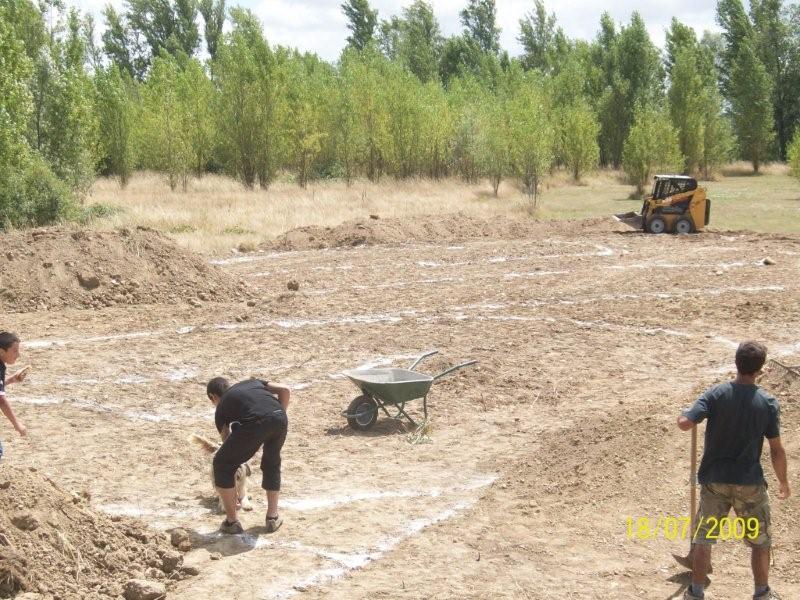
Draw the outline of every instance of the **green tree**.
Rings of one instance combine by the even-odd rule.
[[[520,33],[518,40],[523,48],[522,63],[525,69],[537,69],[545,74],[556,73],[569,52],[569,43],[561,28],[556,26],[556,18],[554,13],[548,15],[542,0],[535,0],[535,9],[520,20]]]
[[[119,14],[110,4],[105,7],[103,13],[106,23],[106,27],[101,37],[103,44],[103,50],[112,63],[132,77],[140,80],[144,78],[149,64],[150,58],[145,48],[144,42],[138,32],[133,31],[128,24],[128,20],[126,14]]]
[[[461,21],[464,27],[464,34],[467,39],[473,41],[481,51],[489,54],[498,55],[500,50],[499,38],[501,30],[497,25],[497,13],[495,0],[468,0],[468,4],[460,13]]]
[[[442,50],[443,40],[438,22],[429,3],[423,0],[415,0],[411,5],[403,9],[401,19],[395,16],[381,24],[381,46],[388,59],[402,63],[423,82],[433,81],[438,78],[439,64]]]
[[[698,43],[694,29],[681,23],[677,18],[673,17],[669,28],[666,33],[665,54],[665,60],[667,73],[671,76],[673,67],[676,61],[679,52],[687,48],[691,49],[695,49]]]
[[[691,174],[697,171],[704,155],[704,139],[705,115],[704,111],[705,91],[698,63],[698,48],[688,44],[677,49],[673,61],[671,83],[668,95],[670,112],[673,124],[678,132],[680,150],[684,158],[684,172]]]
[[[293,56],[285,65],[287,73],[287,120],[286,130],[289,160],[296,170],[298,184],[305,189],[315,161],[322,150],[324,140],[328,136],[324,120],[325,115],[324,108],[328,87],[328,73],[323,65],[316,57],[305,60],[301,57]]]
[[[791,172],[793,176],[800,178],[800,131],[796,132],[793,140],[789,146],[788,151],[788,160]]]
[[[665,112],[646,105],[636,111],[634,123],[626,140],[623,152],[623,167],[638,194],[643,194],[646,186],[652,175],[659,170],[670,171],[680,168],[682,161],[677,134]]]
[[[511,125],[508,107],[508,99],[505,91],[498,94],[486,93],[479,99],[479,124],[478,137],[476,145],[476,155],[479,170],[488,177],[492,186],[494,196],[497,197],[500,184],[511,172]]]
[[[595,96],[594,101],[601,126],[601,161],[605,164],[620,165],[623,146],[634,118],[635,109],[638,105],[655,102],[663,95],[663,69],[659,52],[650,39],[644,22],[638,12],[634,12],[628,25],[617,32],[613,22],[608,14],[604,13],[601,18],[601,29],[592,51],[592,61],[599,74],[599,82],[593,85]]]
[[[216,97],[216,91],[200,62],[196,59],[186,59],[177,62],[182,67],[178,79],[178,87],[179,101],[188,113],[186,124],[191,152],[192,170],[195,176],[201,177],[205,171],[212,157],[217,135],[214,108]]]
[[[705,89],[703,99],[703,153],[699,167],[705,179],[709,179],[712,170],[728,162],[731,158],[735,142],[730,120],[722,114],[722,98],[716,86],[710,86]]]
[[[731,114],[741,156],[753,164],[754,172],[758,173],[761,164],[768,159],[770,147],[774,138],[771,95],[772,87],[767,71],[757,56],[752,46],[748,41],[739,45],[739,53],[732,67],[729,87],[731,96]]]
[[[218,49],[218,57],[214,64],[215,81],[219,91],[215,109],[219,135],[220,159],[228,173],[239,178],[247,188],[252,188],[257,180],[263,189],[269,186],[283,160],[286,144],[284,127],[286,111],[285,86],[276,57],[263,36],[260,22],[251,12],[235,8],[231,13],[233,28]]]
[[[554,160],[556,133],[547,96],[541,84],[534,79],[527,78],[511,95],[508,110],[512,125],[510,133],[510,159],[516,174],[520,178],[526,193],[532,199],[534,209],[538,201],[539,187],[542,180],[550,170]]]
[[[347,27],[351,31],[351,35],[347,37],[348,46],[360,51],[365,49],[374,39],[377,22],[377,11],[371,8],[368,0],[346,0],[341,7],[348,21]]]
[[[720,84],[724,97],[731,99],[731,81],[734,64],[740,53],[741,44],[752,43],[752,25],[748,17],[741,0],[719,0],[717,6],[717,21],[722,29],[723,50],[720,59]]]
[[[31,85],[34,101],[34,110],[29,131],[30,145],[45,158],[55,174],[74,190],[84,192],[94,179],[98,148],[98,122],[94,104],[94,90],[92,82],[84,68],[86,57],[80,19],[74,9],[65,17],[58,7],[47,5],[50,27],[47,45],[41,49],[35,63],[35,75]]]
[[[194,165],[192,142],[191,121],[193,117],[189,106],[185,103],[181,89],[183,85],[181,68],[173,57],[165,52],[153,61],[150,76],[141,91],[142,100],[138,120],[138,156],[143,167],[166,173],[171,190],[175,190],[180,182],[184,191],[188,188],[188,180]]]
[[[204,20],[204,30],[206,45],[208,53],[212,60],[216,58],[218,44],[222,34],[226,13],[226,4],[225,0],[198,0],[198,8]]]
[[[750,12],[753,25],[753,40],[756,53],[766,70],[772,85],[772,104],[778,155],[780,159],[785,159],[787,150],[795,124],[800,117],[797,99],[800,92],[800,81],[797,77],[798,46],[797,31],[793,32],[789,14],[785,12],[782,0],[750,0]]]
[[[128,18],[131,29],[142,36],[148,45],[151,57],[158,57],[162,49],[175,56],[180,52],[191,57],[199,46],[199,31],[196,23],[198,11],[196,0],[127,0],[129,7]]]
[[[45,30],[40,14],[27,0],[0,0],[0,109],[0,180],[0,229],[12,226],[44,225],[75,213],[74,198],[66,186],[55,177],[47,164],[36,151],[31,149],[25,136],[33,110],[32,96],[28,84],[33,73],[33,64],[27,53],[35,48],[30,32]],[[43,45],[45,38],[41,36],[39,40]]]
[[[107,175],[117,176],[123,188],[128,182],[135,164],[134,145],[132,137],[136,112],[133,88],[134,84],[127,73],[121,73],[117,65],[112,64],[107,68],[98,70],[95,75],[95,85],[97,92],[96,104],[100,127],[100,139],[102,171]]]
[[[599,159],[599,151],[598,138],[600,127],[594,114],[587,101],[579,97],[570,105],[560,110],[560,121],[558,145],[560,158],[571,173],[575,181],[580,181],[582,174],[597,167]]]

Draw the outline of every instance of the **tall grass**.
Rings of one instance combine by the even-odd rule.
[[[462,212],[489,219],[498,215],[530,219],[530,204],[523,192],[510,182],[502,183],[497,199],[492,195],[489,181],[471,184],[455,179],[440,180],[385,180],[379,183],[356,181],[349,187],[342,181],[315,182],[303,189],[292,183],[277,182],[268,190],[248,190],[233,180],[213,174],[192,181],[187,192],[171,192],[164,177],[151,173],[138,173],[123,190],[115,180],[103,179],[96,181],[87,200],[87,205],[100,204],[113,209],[102,211],[88,226],[101,229],[141,225],[164,232],[188,249],[207,254],[224,254],[235,248],[249,249],[292,228],[308,225],[333,226],[350,219],[377,215],[381,218],[407,218],[420,215]],[[736,164],[725,168],[715,181],[702,182],[713,201],[712,226],[725,229],[800,232],[800,182],[789,177],[784,165],[767,165],[760,176],[743,176],[749,171],[746,165]],[[605,215],[639,209],[642,202],[629,199],[632,188],[618,171],[600,171],[575,184],[566,173],[557,172],[546,181],[535,217],[546,219],[566,219]]]

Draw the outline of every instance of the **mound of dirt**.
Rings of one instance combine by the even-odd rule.
[[[24,470],[5,464],[0,472],[0,505],[4,506],[0,518],[0,597],[5,599],[28,591],[31,597],[73,599],[94,599],[121,596],[129,581],[137,579],[146,580],[154,589],[170,587],[173,582],[191,576],[192,570],[182,568],[183,555],[171,547],[166,534],[152,531],[135,519],[105,516],[92,510],[84,497],[64,491],[49,479],[32,469]]]
[[[334,227],[310,226],[293,229],[264,245],[263,249],[276,250],[295,250],[385,244],[398,244],[414,242],[462,241],[480,239],[516,239],[543,235],[582,234],[597,232],[623,231],[629,229],[611,217],[598,217],[580,220],[555,221],[517,220],[501,216],[485,219],[462,213],[419,216],[406,219],[382,219],[375,216],[364,219],[349,220]]]
[[[45,228],[0,235],[0,310],[7,312],[22,312],[59,307],[99,307],[106,306],[167,303],[215,297],[235,300],[247,296],[247,285],[234,279],[199,256],[179,248],[166,237],[150,229],[140,228],[106,232],[83,231],[64,228]]]

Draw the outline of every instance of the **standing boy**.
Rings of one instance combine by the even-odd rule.
[[[758,523],[757,535],[745,540],[751,548],[751,564],[755,587],[753,598],[757,600],[773,600],[780,597],[769,587],[768,580],[770,561],[771,531],[769,498],[760,461],[764,439],[769,443],[771,462],[779,483],[778,498],[785,500],[791,493],[787,475],[787,460],[780,436],[780,408],[777,400],[758,386],[756,380],[766,360],[766,348],[758,342],[748,341],[740,344],[735,355],[737,374],[735,380],[718,385],[704,392],[696,402],[678,418],[678,427],[686,432],[707,418],[704,451],[697,477],[701,486],[699,520],[693,543],[692,583],[683,598],[691,600],[704,598],[704,584],[711,553],[711,546],[715,541],[714,527],[728,517],[731,508],[744,520],[756,519]]]

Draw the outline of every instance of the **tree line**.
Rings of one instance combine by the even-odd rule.
[[[774,0],[751,0],[748,12],[740,0],[718,0],[717,17],[722,34],[698,33],[673,18],[663,51],[654,45],[638,12],[622,25],[603,13],[595,40],[570,40],[541,0],[535,0],[518,25],[522,55],[513,58],[501,48],[494,0],[466,0],[460,15],[463,32],[444,38],[430,2],[414,0],[398,14],[382,20],[367,0],[346,0],[341,7],[349,25],[346,46],[335,63],[291,48],[270,44],[257,17],[246,9],[226,6],[226,0],[127,0],[122,12],[108,5],[103,14],[105,29],[99,37],[93,17],[65,7],[61,0],[0,0],[0,173],[0,226],[46,223],[76,213],[76,202],[98,174],[117,177],[124,186],[137,168],[164,172],[172,189],[186,188],[191,178],[224,171],[249,187],[267,188],[279,174],[288,174],[301,186],[319,178],[393,178],[459,176],[470,182],[488,178],[496,195],[501,181],[514,178],[535,202],[542,179],[559,166],[576,178],[599,166],[622,167],[641,193],[655,170],[679,171],[704,177],[733,157],[750,161],[756,173],[765,161],[787,160],[800,175],[800,5]]]

